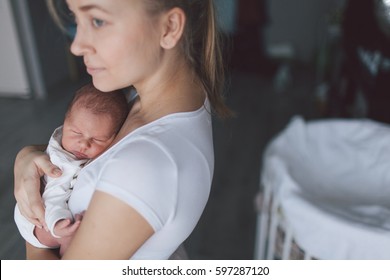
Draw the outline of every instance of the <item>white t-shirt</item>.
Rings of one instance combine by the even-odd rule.
[[[190,234],[196,225],[203,211],[209,196],[214,166],[214,159],[211,118],[207,100],[205,105],[193,112],[177,113],[164,117],[137,129],[128,135],[81,170],[69,201],[69,206],[73,214],[79,213],[87,209],[94,190],[103,191],[127,203],[142,215],[155,231],[154,235],[150,237],[132,257],[134,259],[167,259]]]

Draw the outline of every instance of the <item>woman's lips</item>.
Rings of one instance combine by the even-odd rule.
[[[97,74],[98,73],[103,71],[104,70],[103,68],[87,67],[86,68],[86,69],[88,73],[88,74],[93,75]]]

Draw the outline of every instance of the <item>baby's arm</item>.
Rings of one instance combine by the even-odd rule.
[[[53,240],[59,244],[60,248],[58,256],[58,251],[37,249],[35,248],[44,248],[42,247],[37,247],[30,244],[26,242],[26,253],[27,259],[58,259],[59,256],[62,256],[67,249],[73,239],[73,235],[71,236],[58,239],[59,238],[54,238],[51,234],[43,229],[36,227],[36,230],[33,232],[42,239],[44,239],[47,241],[41,240],[44,242],[53,242]],[[75,220],[79,225],[82,218],[83,213],[75,216]],[[34,236],[36,239],[38,238]]]
[[[74,224],[70,219],[61,220],[56,223],[54,227],[54,231],[56,236],[60,236],[60,238],[56,238],[49,232],[43,229],[35,227],[34,233],[39,242],[49,247],[55,248],[60,246],[60,256],[65,252],[69,245],[81,222],[82,215],[76,215]]]
[[[70,219],[66,219],[58,221],[54,227],[54,231],[56,235],[58,238],[54,237],[50,232],[45,230],[42,228],[35,227],[34,232],[34,234],[40,243],[49,247],[59,247],[61,243],[61,239],[65,237],[70,237],[74,235],[80,224],[80,220],[79,220],[74,223],[72,223]]]
[[[37,238],[40,243],[51,248],[57,248],[60,246],[59,239],[52,236],[50,232],[42,228],[35,227],[34,232],[35,237]]]
[[[72,214],[68,207],[67,202],[71,194],[71,190],[69,187],[70,184],[66,181],[62,181],[55,179],[48,178],[48,182],[46,186],[43,194],[43,198],[45,205],[45,218],[47,226],[52,235],[57,238],[63,237],[66,233],[59,232],[59,236],[54,229],[57,223],[61,221],[67,220],[69,225],[72,221]],[[64,179],[67,176],[63,176]],[[63,226],[60,227],[63,228]]]
[[[71,223],[70,219],[62,220],[57,222],[54,228],[54,232],[55,232],[57,236],[61,236],[61,238],[57,239],[60,244],[60,256],[62,256],[67,249],[74,236],[80,225],[82,218],[83,213],[81,214],[76,214],[74,223]]]

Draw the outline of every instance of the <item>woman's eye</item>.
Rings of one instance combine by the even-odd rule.
[[[99,19],[93,18],[92,21],[93,26],[98,28],[103,26],[105,22],[104,21]]]
[[[73,133],[77,135],[81,135],[81,133],[76,131],[72,131]]]

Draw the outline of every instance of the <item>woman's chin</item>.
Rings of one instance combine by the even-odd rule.
[[[124,83],[120,83],[114,80],[109,79],[101,77],[96,76],[92,76],[92,82],[94,86],[94,87],[103,92],[108,92],[112,91],[119,90],[126,88],[130,86],[130,84]]]
[[[95,87],[96,88],[101,91],[103,92],[107,92],[115,90],[119,89],[117,88],[119,87],[115,87],[115,85],[111,83],[106,82],[108,81],[103,81],[100,79],[92,77],[92,82]]]

